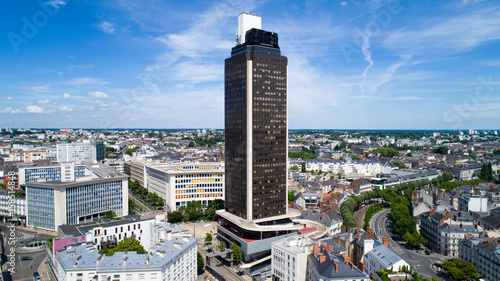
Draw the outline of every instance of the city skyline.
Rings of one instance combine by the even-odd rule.
[[[500,55],[496,54],[499,45],[500,23],[500,5],[484,1],[456,1],[452,3],[380,1],[361,3],[354,1],[340,1],[320,3],[288,2],[281,1],[252,3],[216,1],[185,4],[160,1],[137,3],[130,1],[115,1],[93,4],[76,1],[51,0],[21,5],[13,2],[3,3],[5,11],[11,12],[3,17],[1,55],[0,127],[57,128],[224,128],[224,111],[223,60],[231,56],[227,50],[234,46],[237,16],[242,11],[258,12],[263,18],[262,29],[279,32],[283,52],[289,59],[289,129],[296,129],[489,129],[494,129],[500,118],[499,77]]]

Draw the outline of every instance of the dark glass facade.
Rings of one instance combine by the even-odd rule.
[[[252,29],[246,33],[246,43],[233,48],[231,57],[225,60],[225,123],[226,211],[246,219],[257,219],[286,214],[287,123],[287,58],[282,56],[279,48],[277,34],[256,29]],[[251,203],[251,212],[247,207]]]

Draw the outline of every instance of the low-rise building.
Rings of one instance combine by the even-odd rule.
[[[131,251],[125,252],[116,252],[111,256],[100,254],[97,246],[90,242],[80,242],[68,244],[53,254],[48,251],[49,265],[57,280],[73,281],[84,280],[170,280],[197,281],[197,241],[193,236],[186,234],[179,228],[166,223],[163,228],[172,228],[167,230],[168,235],[154,243],[149,249],[147,254],[140,254]]]
[[[368,252],[364,258],[365,270],[373,279],[376,274],[376,271],[383,269],[389,269],[393,271],[401,271],[403,267],[410,268],[409,264],[403,259],[387,247],[384,245],[379,245],[372,250]]]

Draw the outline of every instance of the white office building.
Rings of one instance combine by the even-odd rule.
[[[74,162],[78,164],[85,163],[94,163],[105,159],[105,147],[104,143],[100,142],[73,142],[71,143],[59,143],[56,145],[57,161],[60,162]]]
[[[164,199],[167,207],[172,210],[177,210],[179,207],[186,206],[189,201],[199,201],[206,207],[212,200],[219,199],[224,200],[224,187],[225,183],[224,176],[224,165],[221,163],[177,163],[173,164],[161,163],[163,164],[145,165],[147,189],[151,192],[154,192]]]
[[[312,252],[314,241],[307,237],[302,235],[295,235],[272,243],[271,251],[272,263],[271,262],[272,270],[273,280],[296,280],[298,281],[305,280],[307,268],[307,257]]]
[[[66,224],[78,224],[98,220],[104,212],[113,211],[119,217],[126,216],[128,212],[128,176],[102,164],[89,165],[57,166],[38,166],[24,167],[19,169],[26,191],[27,225],[50,230],[56,230],[58,226]]]

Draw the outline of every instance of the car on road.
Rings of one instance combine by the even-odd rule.
[[[24,256],[20,259],[23,261],[28,261],[33,260],[33,258],[29,256]]]
[[[41,278],[38,272],[34,272],[33,275],[33,280],[36,281],[41,281]]]

